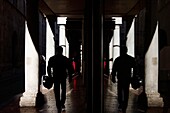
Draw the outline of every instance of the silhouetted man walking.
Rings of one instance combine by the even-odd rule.
[[[129,91],[129,87],[131,79],[131,75],[132,69],[132,67],[134,71],[135,69],[135,59],[132,57],[128,55],[127,54],[127,48],[128,47],[124,46],[120,48],[120,56],[116,58],[113,64],[112,71],[112,80],[114,84],[116,82],[115,77],[116,76],[117,76],[118,82],[117,86],[118,90],[118,101],[119,105],[118,109],[120,113],[121,112],[126,113],[127,105],[128,105]]]
[[[66,57],[62,55],[63,51],[63,48],[60,46],[56,48],[56,52],[57,52],[55,56],[50,57],[48,64],[47,71],[49,76],[53,75],[54,85],[54,90],[56,102],[57,110],[58,108],[58,113],[61,113],[61,109],[63,112],[65,109],[66,92],[66,79],[68,74],[69,76],[69,81],[70,83],[72,79],[72,75],[74,72],[73,68],[69,59]],[[62,91],[61,94],[61,100],[60,97],[60,84],[61,86]]]

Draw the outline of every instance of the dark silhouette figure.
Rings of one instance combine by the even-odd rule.
[[[66,57],[62,55],[63,50],[64,49],[60,46],[56,48],[56,55],[55,55],[51,57],[50,58],[48,62],[48,64],[47,71],[49,76],[53,76],[54,84],[54,90],[56,102],[57,110],[58,108],[58,113],[62,113],[60,112],[65,110],[66,91],[66,83],[67,75],[69,75],[69,82],[73,81],[72,80],[72,75],[74,72],[73,68],[69,59]],[[61,91],[62,89],[61,94],[61,100],[60,97],[60,84],[61,86]]]
[[[128,105],[129,91],[129,87],[131,79],[132,67],[134,71],[135,69],[135,59],[132,57],[128,55],[127,54],[127,48],[128,47],[124,46],[120,48],[120,56],[116,58],[113,64],[112,71],[112,82],[115,83],[116,81],[115,76],[117,76],[118,84],[117,83],[118,93],[118,101],[119,105],[118,110],[121,112],[126,113],[126,109]]]

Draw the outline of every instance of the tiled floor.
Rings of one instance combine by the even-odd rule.
[[[85,98],[85,88],[82,83],[82,77],[80,76],[73,80],[73,81],[72,85],[67,85],[67,89],[66,106],[66,111],[62,113],[87,113],[86,110],[86,102],[84,96]],[[42,92],[43,92],[47,100],[47,102],[42,108],[38,109],[37,109],[34,107],[24,107],[20,108],[19,106],[14,107],[10,107],[14,104],[12,104],[5,108],[0,110],[0,113],[57,113],[57,110],[55,104],[54,93],[52,89],[50,90],[45,89],[43,88]],[[112,82],[106,79],[105,80],[105,93],[104,100],[104,113],[118,113],[117,110],[117,97],[116,84],[112,84]],[[137,93],[135,90],[131,89],[130,90],[130,96],[127,111],[127,113],[145,113],[143,112],[138,111],[137,106],[137,100],[138,96],[136,95]],[[146,113],[163,113],[162,110],[162,108],[148,108],[148,109]],[[168,112],[169,113],[170,113],[170,111]]]

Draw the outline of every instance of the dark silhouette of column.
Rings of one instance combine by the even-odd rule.
[[[104,97],[103,90],[103,1],[101,0],[89,0],[85,1],[85,10],[84,31],[85,29],[84,36],[86,37],[84,37],[86,41],[84,42],[88,44],[87,49],[87,68],[88,72],[86,76],[87,76],[87,83],[88,81],[87,88],[87,107],[88,113],[104,113],[103,100],[103,95]]]

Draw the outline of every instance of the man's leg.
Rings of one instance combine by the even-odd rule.
[[[117,86],[118,90],[118,104],[119,102],[118,110],[121,111],[122,109],[122,97],[123,99],[122,94],[123,94],[122,91],[122,86],[119,82],[118,84],[118,88]]]
[[[123,113],[126,113],[126,110],[128,105],[129,93],[129,85],[128,85],[124,87],[123,90],[123,103],[122,107]]]
[[[61,93],[61,106],[63,110],[65,110],[65,106],[66,96],[66,80],[62,80],[61,85],[62,92]]]
[[[55,84],[54,88],[55,98],[56,102],[56,106],[58,110],[58,113],[61,113],[61,108],[60,95],[60,83],[58,82],[59,83]]]

